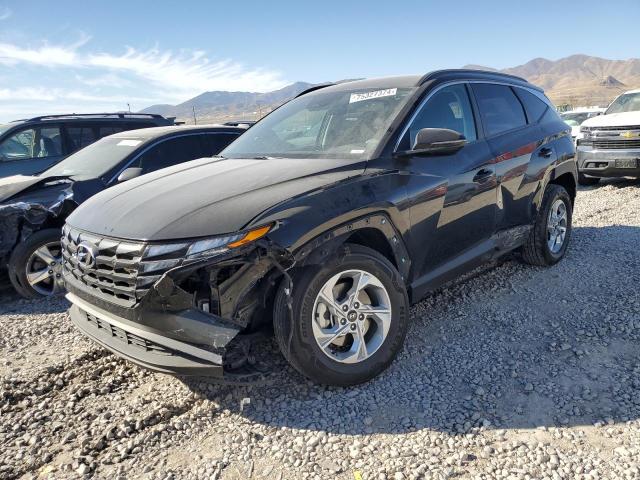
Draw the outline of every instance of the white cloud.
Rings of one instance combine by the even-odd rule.
[[[12,13],[11,9],[5,6],[0,6],[0,21],[8,19],[10,16],[11,18]]]
[[[51,46],[46,44],[38,48],[26,48],[8,43],[0,43],[0,62],[9,65],[15,65],[20,63],[24,63],[50,67],[57,66],[78,66],[83,62],[75,51],[80,47],[87,43],[91,38],[83,34],[78,42],[65,46]]]
[[[0,88],[0,102],[13,101],[29,101],[52,102],[63,100],[69,100],[94,103],[119,103],[124,105],[128,102],[147,103],[157,100],[151,97],[146,97],[126,95],[98,95],[90,94],[81,91],[55,88],[35,87],[25,87],[16,89],[4,88]]]
[[[129,47],[119,54],[91,50],[88,45],[90,37],[83,33],[77,42],[70,44],[57,44],[25,45],[0,42],[0,67],[4,65],[12,68],[0,68],[3,77],[0,83],[0,116],[3,120],[22,116],[60,112],[83,112],[101,110],[122,110],[129,103],[140,109],[155,103],[179,103],[206,91],[219,90],[264,92],[280,88],[286,84],[279,72],[269,69],[249,67],[233,60],[211,60],[204,51],[163,51],[158,48],[141,50]]]
[[[233,90],[268,91],[276,89],[285,85],[279,72],[258,68],[248,68],[243,64],[230,60],[211,61],[203,51],[183,51],[177,54],[171,51],[162,51],[156,48],[144,52],[130,47],[121,55],[101,52],[84,54],[78,51],[91,39],[84,34],[79,41],[70,45],[47,45],[37,48],[26,48],[8,43],[0,43],[0,62],[8,65],[27,64],[50,67],[70,67],[82,69],[102,70],[108,73],[119,72],[132,75],[146,82],[150,82],[156,86],[165,89],[174,95],[197,94],[210,90]],[[107,78],[97,81],[117,87]],[[92,80],[84,78],[84,83],[89,85]],[[98,84],[94,78],[94,86]]]
[[[194,93],[200,93],[210,90],[234,90],[267,91],[282,87],[284,84],[278,72],[261,69],[248,69],[242,64],[228,60],[214,61],[209,60],[203,51],[196,51],[189,53],[174,54],[172,51],[162,52],[158,49],[153,49],[143,52],[129,47],[123,55],[115,55],[104,53],[89,55],[89,65],[103,67],[113,70],[130,72],[159,86]]]

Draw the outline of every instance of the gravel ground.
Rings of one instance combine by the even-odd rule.
[[[640,478],[640,182],[619,180],[579,191],[571,243],[566,259],[550,269],[526,267],[513,258],[470,275],[429,297],[412,309],[413,320],[404,350],[388,371],[369,383],[351,390],[310,385],[284,363],[271,340],[262,341],[264,353],[276,366],[276,372],[259,385],[232,386],[177,379],[144,371],[95,346],[74,331],[67,317],[65,300],[26,302],[1,291],[0,314],[0,478],[70,478],[92,475],[96,478],[355,479],[477,478],[552,479]]]

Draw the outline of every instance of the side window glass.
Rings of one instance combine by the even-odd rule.
[[[208,134],[203,137],[205,141],[206,149],[204,153],[205,156],[210,156],[217,155],[233,141],[239,136],[236,134],[230,134],[224,133],[222,134]]]
[[[526,125],[526,117],[521,103],[510,87],[504,85],[488,84],[473,84],[473,90],[474,90],[485,129],[488,136],[494,135]]]
[[[530,92],[524,89],[519,88],[515,88],[515,91],[525,107],[528,119],[530,124],[539,122],[548,107],[546,103]]]
[[[11,161],[35,158],[44,158],[54,156],[62,155],[62,147],[60,131],[60,127],[42,127],[22,130],[12,135],[3,141],[0,145],[0,161]]]
[[[148,173],[187,161],[202,157],[202,149],[199,135],[190,135],[163,141],[152,147],[138,158],[137,166],[142,169],[142,174]]]
[[[439,128],[450,129],[463,134],[469,142],[477,139],[475,123],[468,93],[464,84],[456,84],[442,89],[435,93],[423,106],[412,122],[407,132],[401,142],[401,150],[407,150],[413,147],[418,130],[425,128]]]
[[[102,138],[106,136],[121,132],[124,129],[121,127],[109,126],[107,127],[99,127],[98,134],[98,138]]]
[[[96,140],[96,139],[93,127],[83,126],[71,126],[66,128],[71,142],[72,151],[76,151],[87,146],[92,143]]]

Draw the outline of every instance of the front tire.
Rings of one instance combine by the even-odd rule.
[[[8,263],[10,280],[16,291],[25,298],[39,298],[59,294],[64,290],[61,283],[62,269],[61,246],[61,231],[57,229],[45,229],[35,233],[17,245],[11,255]]]
[[[522,256],[524,261],[532,265],[543,266],[550,266],[561,260],[564,256],[570,239],[572,228],[572,201],[566,189],[560,185],[550,184],[547,188],[533,228],[526,243],[522,248]]]
[[[384,257],[372,249],[358,245],[346,244],[325,264],[306,267],[293,275],[293,291],[290,298],[287,294],[288,282],[284,281],[277,294],[274,307],[274,329],[276,340],[284,356],[295,369],[314,382],[327,385],[350,386],[365,382],[376,376],[389,366],[403,345],[408,325],[409,303],[404,283],[395,267]]]

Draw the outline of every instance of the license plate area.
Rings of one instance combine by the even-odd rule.
[[[616,159],[615,162],[615,168],[638,168],[638,159]]]

